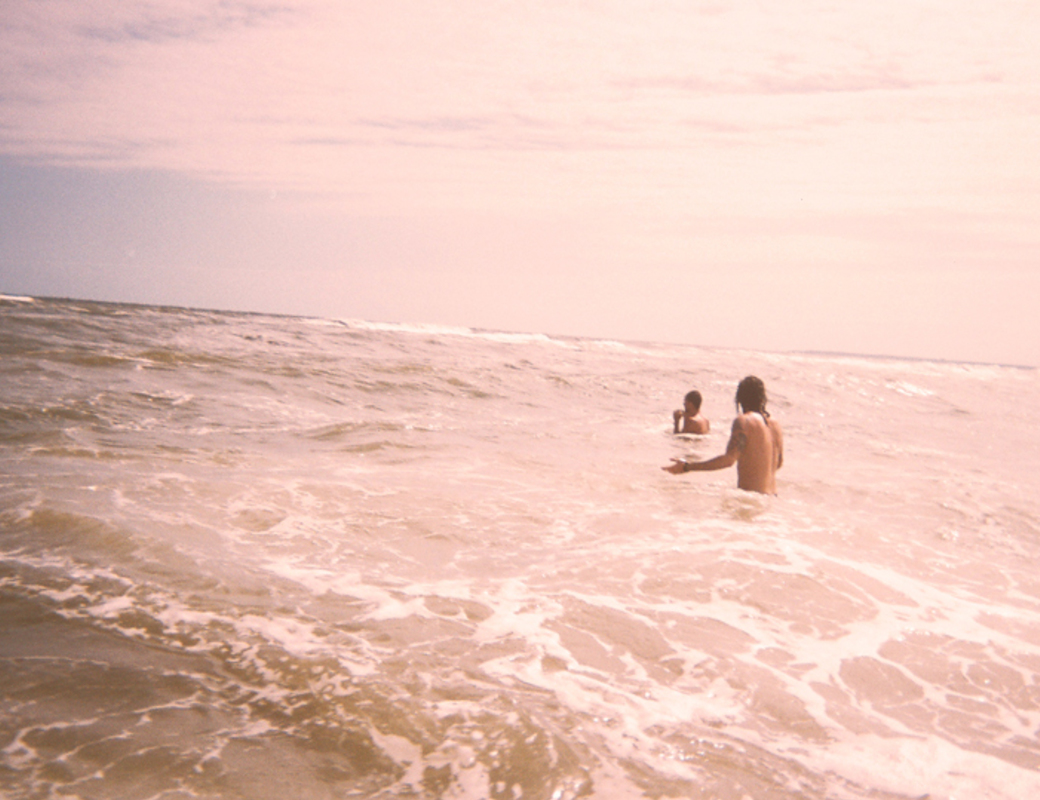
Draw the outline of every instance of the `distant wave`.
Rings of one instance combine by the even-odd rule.
[[[375,322],[353,319],[343,319],[337,321],[353,329],[386,332],[396,332],[443,336],[456,336],[512,344],[547,343],[572,349],[576,346],[563,340],[538,333],[501,332],[475,329],[462,326],[450,326],[427,323],[395,323]]]
[[[396,332],[443,336],[455,336],[509,344],[548,344],[571,350],[579,350],[589,348],[629,353],[642,352],[641,348],[612,339],[598,339],[581,337],[563,338],[540,333],[508,332],[424,323],[398,323],[376,322],[357,319],[340,319],[329,322],[346,325],[352,329],[385,332]]]
[[[474,331],[469,328],[420,323],[396,323],[374,322],[356,319],[337,320],[351,328],[363,330],[398,332],[428,334],[469,336],[474,335]]]
[[[1023,364],[922,357],[888,354],[854,353],[838,351],[814,350],[791,350],[785,355],[796,356],[819,357],[837,360],[851,360],[872,362],[897,363],[902,362],[908,365],[917,366],[922,364],[951,365],[969,367],[993,367],[1030,370],[1035,370],[1039,367]]]
[[[36,302],[35,298],[27,296],[23,296],[0,294],[0,301],[20,303],[34,303]]]

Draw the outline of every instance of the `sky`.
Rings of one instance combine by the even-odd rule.
[[[0,5],[0,292],[763,350],[808,350],[1040,366],[1040,5],[1032,0],[784,0],[527,0],[141,0],[5,0]]]

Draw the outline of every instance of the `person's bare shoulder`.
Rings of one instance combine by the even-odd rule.
[[[727,452],[743,452],[747,444],[748,440],[745,415],[739,415],[733,421],[730,438],[727,448]]]

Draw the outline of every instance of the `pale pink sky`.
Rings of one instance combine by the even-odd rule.
[[[160,0],[132,3],[8,0],[0,5],[0,291],[779,350],[814,349],[1040,365],[1040,55],[1040,5],[1028,0],[704,2],[527,2],[384,0],[380,2]]]

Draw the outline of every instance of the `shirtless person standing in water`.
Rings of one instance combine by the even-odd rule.
[[[673,463],[662,469],[675,474],[691,471],[703,471],[724,469],[736,463],[738,472],[738,489],[776,495],[775,473],[783,464],[783,438],[779,423],[772,419],[766,410],[766,394],[763,382],[755,376],[749,376],[740,381],[735,398],[740,411],[733,424],[730,438],[724,454],[705,461],[693,462],[673,458]]]

